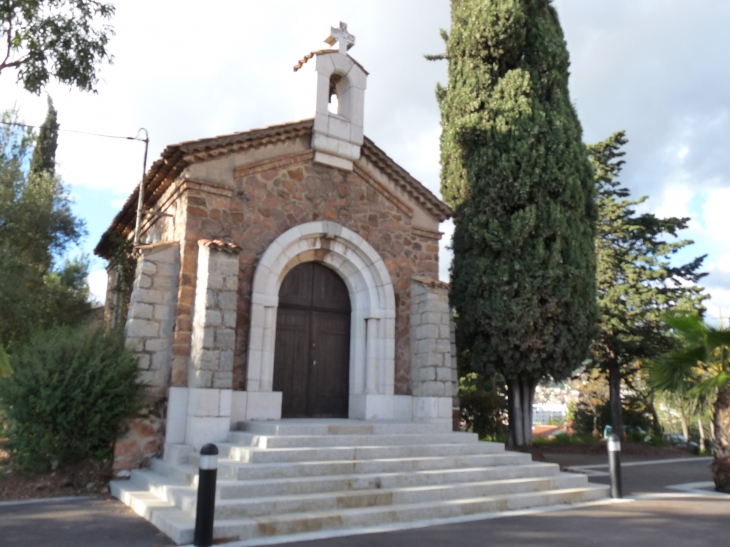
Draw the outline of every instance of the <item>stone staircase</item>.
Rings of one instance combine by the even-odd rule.
[[[434,520],[533,507],[591,501],[608,496],[608,487],[588,483],[584,475],[560,473],[557,464],[533,463],[529,454],[505,452],[503,444],[479,442],[475,434],[449,432],[450,424],[371,422],[347,420],[286,420],[274,422],[244,422],[241,431],[230,432],[229,443],[217,444],[220,452],[215,519],[216,539],[252,540],[271,537],[419,522],[434,524]],[[167,445],[164,460],[154,460],[150,469],[134,470],[129,480],[111,482],[111,493],[180,544],[192,543],[196,502],[198,455],[185,445]]]

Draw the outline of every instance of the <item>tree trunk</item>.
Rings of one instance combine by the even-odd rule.
[[[730,386],[720,391],[719,390],[714,406],[714,417],[713,415],[714,429],[713,447],[714,449],[714,459],[712,466],[716,490],[721,492],[730,493]]]
[[[698,416],[697,421],[698,421],[698,425],[700,441],[700,451],[704,451],[705,449],[705,438],[702,420],[700,416]]]
[[[532,410],[534,398],[534,394],[537,383],[534,379],[516,378],[508,381],[508,409],[509,425],[508,446],[532,446]]]
[[[683,436],[688,440],[690,439],[689,434],[689,430],[686,413],[684,407],[684,402],[679,397],[679,403],[680,419],[682,431]]]
[[[652,418],[652,431],[655,436],[662,436],[662,429],[660,421],[654,403],[654,397],[652,394],[647,400],[647,406],[651,414]]]
[[[610,408],[611,412],[611,422],[612,430],[619,438],[623,438],[623,420],[622,411],[621,388],[621,383],[620,366],[616,363],[611,363],[609,367]]]

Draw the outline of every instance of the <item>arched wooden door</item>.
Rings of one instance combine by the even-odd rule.
[[[296,266],[287,274],[280,288],[278,304],[273,389],[283,393],[282,414],[283,418],[308,417],[348,417],[350,322],[351,305],[347,287],[337,273],[318,263],[311,262]]]

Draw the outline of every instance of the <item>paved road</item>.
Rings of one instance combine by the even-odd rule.
[[[501,518],[394,532],[286,543],[283,547],[450,547],[457,544],[461,547],[528,547],[576,547],[591,546],[692,547],[700,545],[726,544],[730,528],[730,496],[720,497],[708,490],[706,495],[688,494],[666,487],[670,485],[712,481],[708,459],[689,458],[684,461],[636,465],[638,458],[627,458],[627,465],[623,466],[624,494],[640,498],[632,501],[590,506],[567,510]],[[606,457],[584,457],[571,461],[571,465],[592,465],[591,471],[607,472]],[[608,476],[590,476],[590,482],[609,484]],[[547,455],[548,460],[557,461]]]
[[[623,468],[625,492],[644,496],[636,501],[592,506],[547,513],[541,513],[402,531],[289,543],[288,547],[448,547],[457,544],[461,547],[516,547],[540,545],[546,547],[611,546],[673,547],[726,544],[730,526],[730,496],[718,497],[711,494],[699,496],[666,489],[668,485],[712,480],[706,460],[688,459],[687,461],[646,465],[628,465]],[[98,547],[153,547],[173,544],[169,539],[117,501],[106,499],[79,499],[18,505],[0,505],[0,546],[5,547]],[[593,475],[589,480],[606,483],[608,478]],[[598,465],[604,462],[583,460],[575,464]]]
[[[287,547],[451,547],[455,545],[462,547],[571,547],[595,546],[686,547],[700,545],[726,545],[730,526],[730,501],[703,500],[675,500],[645,501],[597,506],[565,511],[517,517],[512,517],[380,534],[374,534],[286,544]]]
[[[167,537],[115,499],[83,498],[81,499],[27,503],[16,505],[0,504],[0,546],[7,547],[150,547],[176,545]]]
[[[622,458],[622,471],[624,495],[638,495],[651,492],[672,492],[665,486],[683,483],[704,482],[712,480],[712,475],[709,465],[712,458],[697,458],[691,457],[679,461],[669,460],[665,463],[658,463],[662,460],[653,460],[647,464],[646,459],[634,458]],[[606,456],[582,456],[546,454],[546,459],[554,463],[559,463],[562,468],[581,468],[586,465],[585,471],[597,473],[607,474]],[[591,476],[588,480],[603,484],[610,484],[610,476]]]

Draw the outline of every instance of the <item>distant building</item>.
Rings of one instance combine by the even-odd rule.
[[[533,406],[533,425],[547,425],[551,422],[563,422],[566,418],[568,409],[567,404],[559,403],[535,403]]]

